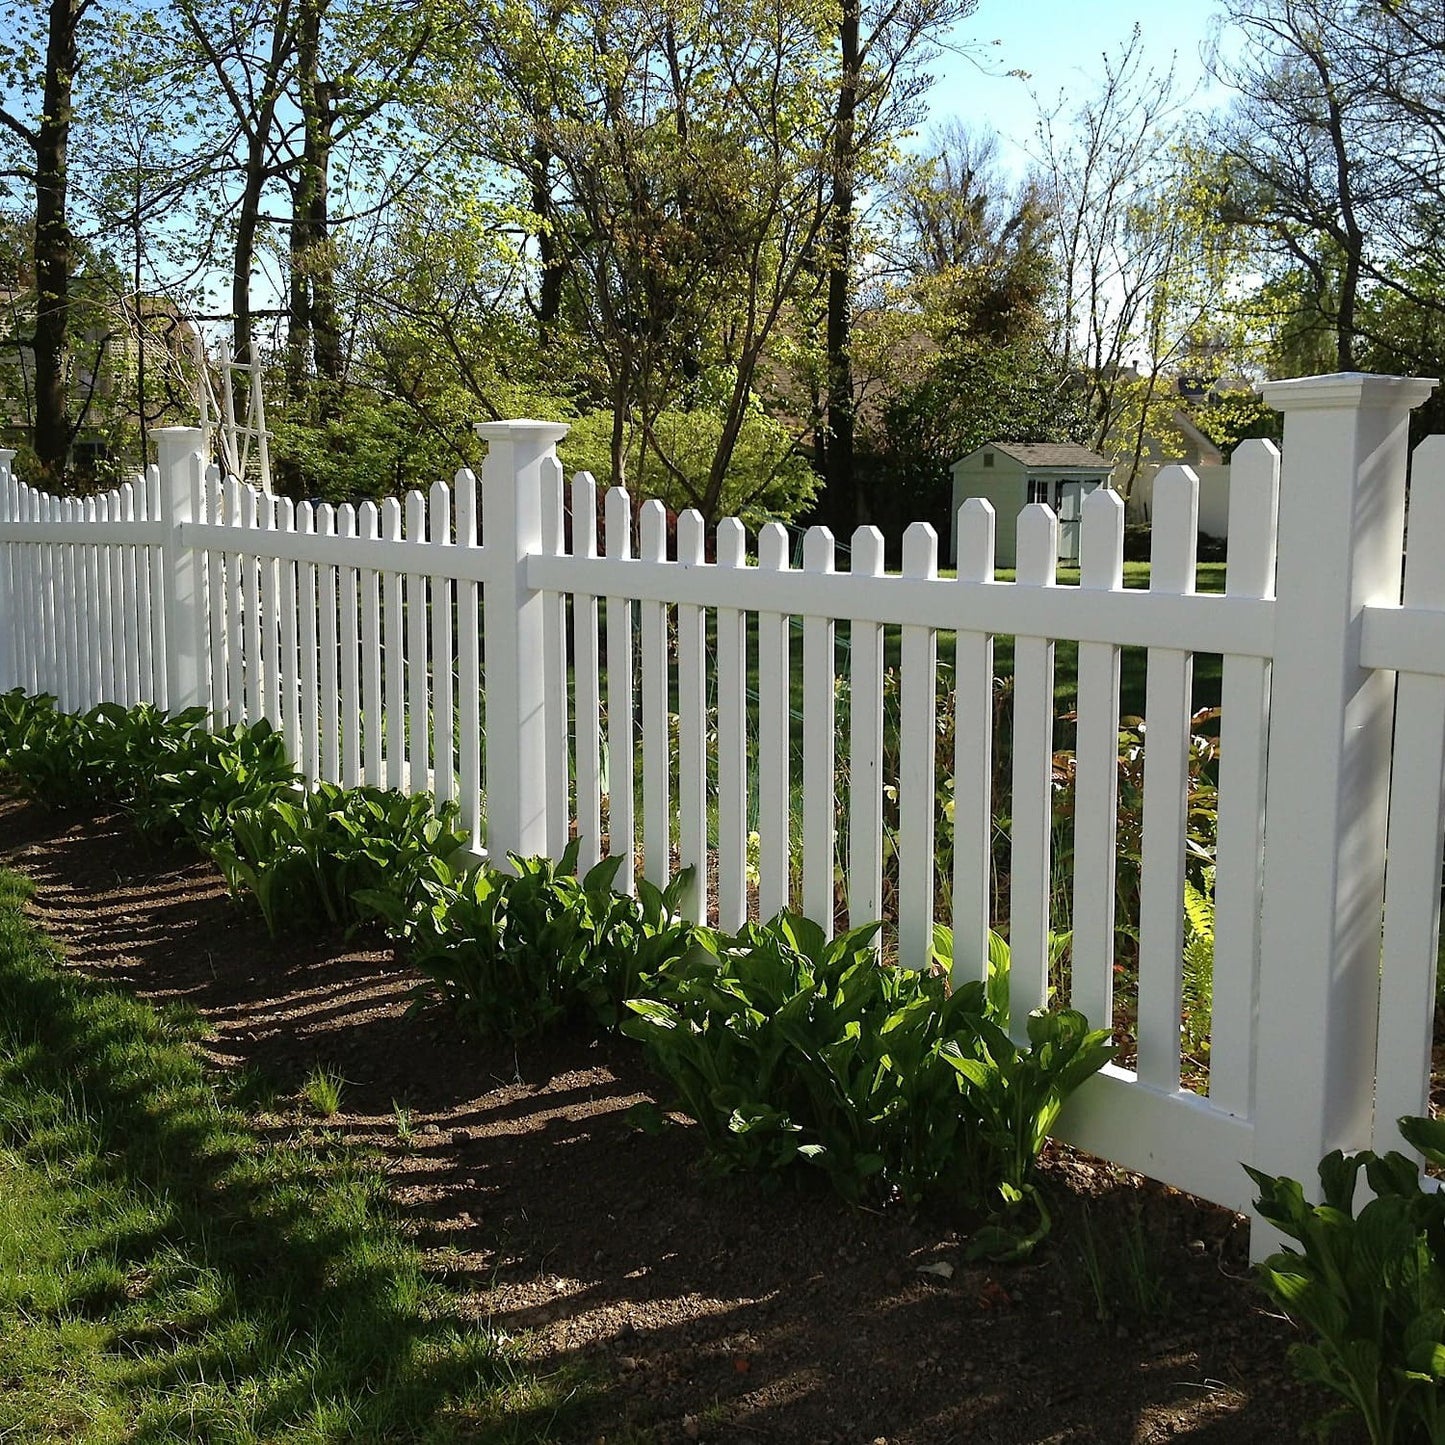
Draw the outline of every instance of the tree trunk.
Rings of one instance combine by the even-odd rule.
[[[36,222],[34,243],[38,299],[34,340],[36,376],[35,449],[49,486],[59,484],[64,475],[71,438],[67,373],[69,284],[73,250],[67,216],[67,151],[73,81],[78,62],[76,32],[88,0],[50,0],[43,111],[35,137]]]
[[[852,246],[856,199],[856,106],[861,63],[859,0],[843,0],[839,29],[841,78],[834,119],[832,146],[833,167],[827,280],[825,426],[822,439],[824,485],[821,512],[838,537],[848,537],[859,519],[854,466],[856,408],[851,360]]]
[[[551,191],[551,151],[543,140],[537,138],[531,146],[529,173],[532,209],[538,220],[538,256],[541,275],[536,313],[539,342],[545,349],[555,337],[560,317],[565,274],[564,258],[555,231],[556,223]]]

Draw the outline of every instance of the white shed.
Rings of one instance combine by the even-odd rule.
[[[1059,516],[1059,561],[1077,565],[1082,502],[1087,493],[1108,484],[1114,464],[1104,457],[1076,443],[989,442],[955,462],[951,467],[953,499],[950,556],[956,562],[958,509],[967,498],[977,496],[989,500],[997,515],[997,566],[1010,569],[1016,564],[1016,531],[1018,514],[1030,502],[1046,502]]]

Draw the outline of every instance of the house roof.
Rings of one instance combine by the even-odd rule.
[[[1112,469],[1114,462],[1081,445],[1073,443],[1033,443],[996,441],[989,444],[997,451],[1029,467],[1050,468],[1056,467]]]

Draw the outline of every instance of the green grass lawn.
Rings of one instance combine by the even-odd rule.
[[[20,914],[27,885],[11,873],[0,876],[0,1440],[104,1442],[347,1442],[543,1441],[568,1392],[564,1382],[531,1380],[506,1347],[430,1275],[388,1208],[380,1165],[299,1118],[287,1141],[266,1142],[193,1053],[198,1024],[175,1011],[161,1013],[60,969],[53,948]]]

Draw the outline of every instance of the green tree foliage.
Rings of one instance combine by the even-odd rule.
[[[1056,440],[1081,438],[1087,429],[1080,392],[1051,347],[1048,307],[1054,275],[1046,210],[1034,185],[1014,186],[1003,173],[992,142],[956,127],[936,134],[928,154],[896,169],[883,226],[894,239],[882,254],[882,278],[858,324],[854,374],[864,385],[858,466],[869,492],[871,516],[892,534],[914,519],[930,520],[946,535],[951,493],[949,464],[989,439]]]
[[[1226,18],[1243,40],[1219,72],[1240,97],[1216,127],[1211,141],[1218,155],[1217,212],[1250,239],[1248,267],[1263,279],[1242,306],[1267,369],[1284,376],[1333,369],[1436,372],[1442,360],[1445,277],[1440,261],[1442,183],[1445,179],[1445,106],[1438,81],[1445,54],[1445,19],[1438,6],[1413,0],[1367,5],[1356,0],[1231,0]]]

